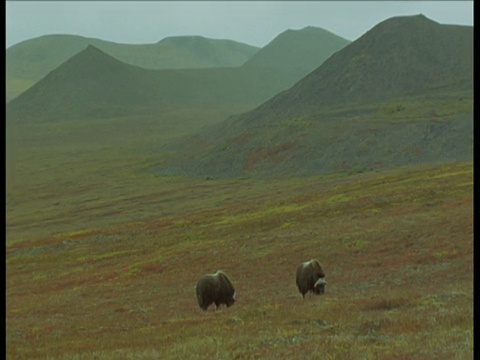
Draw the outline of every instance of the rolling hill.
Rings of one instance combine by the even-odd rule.
[[[170,163],[159,164],[155,171],[161,173],[211,177],[250,176],[266,176],[326,173],[338,171],[363,171],[375,168],[418,163],[471,160],[473,153],[473,27],[438,24],[422,15],[390,18],[377,25],[358,39],[334,54],[319,67],[293,86],[250,112],[234,117],[195,136],[172,146],[179,152],[183,151],[184,158]]]
[[[252,56],[242,67],[249,68],[275,68],[287,70],[296,74],[298,80],[322,64],[330,56],[350,43],[351,42],[330,32],[318,27],[309,26],[299,30],[287,30],[279,35],[273,40]]]
[[[282,83],[282,78],[278,73],[268,69],[253,71],[237,68],[187,69],[177,70],[150,70],[123,63],[90,44],[86,49],[68,60],[24,93],[7,104],[7,119],[14,122],[45,121],[52,121],[89,118],[95,119],[122,116],[145,115],[157,113],[175,108],[183,109],[195,107],[226,107],[236,105],[252,105],[271,96]]]
[[[325,36],[324,31],[310,30],[295,32],[295,37],[280,35],[272,42],[277,50],[272,52],[269,46],[259,51],[264,62],[263,66],[257,66],[253,63],[247,66],[187,69],[150,70],[124,63],[93,45],[66,61],[27,91],[6,105],[8,118],[17,121],[45,121],[67,119],[94,118],[154,114],[167,110],[197,107],[210,108],[229,108],[231,114],[239,109],[251,109],[292,85],[308,72],[312,70],[326,57],[345,42],[334,38],[338,47],[332,47],[331,42],[325,50],[321,51]],[[172,43],[181,44],[181,48],[188,48],[200,58],[209,56],[213,59],[215,52],[209,50],[204,55],[205,47],[197,46],[200,42],[191,37],[165,38],[161,43],[167,46]],[[288,61],[278,62],[277,58],[287,59],[290,52],[296,53],[298,67],[293,68]],[[312,49],[319,55],[312,60]]]
[[[335,54],[321,66],[287,92],[281,95],[264,105],[270,112],[275,111],[285,116],[314,113],[321,109],[334,106],[344,106],[377,102],[397,97],[424,94],[428,92],[456,90],[471,90],[473,85],[473,27],[439,24],[422,15],[391,18],[381,22],[350,45]]]
[[[89,44],[93,45],[108,54],[126,63],[150,69],[206,68],[240,66],[260,49],[257,47],[229,40],[221,40],[205,38],[200,36],[190,36],[168,37],[155,44],[122,44],[94,38],[89,38],[73,35],[48,35],[24,41],[12,46],[6,50],[6,62],[7,102],[20,94],[68,59],[86,48]]]

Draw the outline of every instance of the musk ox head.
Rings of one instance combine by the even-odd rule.
[[[217,309],[222,303],[229,307],[235,303],[235,290],[231,282],[225,273],[221,271],[217,271],[216,273],[203,275],[198,281],[196,287],[196,293],[198,304],[202,310],[206,310],[213,302]]]
[[[297,270],[296,277],[296,282],[298,289],[304,299],[306,292],[311,292],[317,295],[324,294],[326,284],[325,273],[318,260],[313,259],[300,265]]]

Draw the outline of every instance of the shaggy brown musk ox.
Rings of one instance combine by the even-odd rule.
[[[320,295],[324,293],[326,284],[325,273],[318,260],[314,259],[303,263],[298,267],[296,274],[296,282],[298,289],[304,299],[306,292],[311,292],[315,294]]]
[[[222,303],[229,307],[235,303],[235,290],[231,282],[225,273],[220,270],[213,274],[204,274],[198,281],[196,287],[196,293],[198,304],[202,310],[206,310],[213,302],[217,309]]]

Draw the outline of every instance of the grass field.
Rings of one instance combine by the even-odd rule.
[[[6,359],[279,359],[473,359],[473,163],[463,163],[397,168],[388,170],[298,178],[205,180],[154,176],[141,170],[158,161],[158,154],[151,150],[160,139],[183,133],[173,117],[160,128],[157,121],[130,122],[116,118],[114,127],[105,122],[94,132],[78,123],[67,128],[29,125],[7,128]],[[230,277],[237,291],[237,302],[232,307],[202,312],[196,303],[194,287],[199,276],[222,268]],[[295,269],[301,262],[317,257],[328,275],[325,296],[310,295],[303,300],[295,285]]]

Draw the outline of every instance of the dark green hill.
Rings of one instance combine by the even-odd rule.
[[[90,44],[86,49],[68,60],[50,73],[28,90],[7,104],[7,119],[12,122],[46,121],[138,115],[149,115],[172,109],[204,108],[253,107],[264,101],[283,88],[290,78],[273,69],[214,68],[206,69],[150,70],[126,64],[107,54]]]
[[[48,35],[22,42],[11,47],[6,50],[7,101],[11,100],[68,59],[81,51],[91,44],[108,54],[126,63],[150,69],[206,68],[240,66],[257,52],[259,48],[230,40],[222,40],[210,39],[198,36],[173,37],[164,39],[156,44],[121,44],[97,39],[71,35]]]
[[[288,30],[282,33],[255,54],[242,66],[249,68],[270,67],[288,70],[290,72],[296,72],[298,80],[318,67],[329,57],[334,53],[349,44],[350,41],[336,35],[323,29],[310,26],[300,30]]]
[[[153,74],[154,70],[147,70],[123,63],[89,44],[85,50],[72,57],[25,92],[7,104],[7,119],[20,119],[25,121],[32,120],[39,121],[45,118],[60,119],[66,119],[74,117],[78,113],[85,113],[101,111],[103,104],[108,103],[111,111],[127,108],[134,103],[140,106],[150,103],[152,91],[141,91],[149,87],[149,74]]]
[[[321,60],[335,50],[330,43],[323,40],[333,38],[335,43],[344,44],[331,34],[317,28],[308,28],[300,31],[286,32],[272,41],[273,46],[267,45],[265,52],[258,60],[246,66],[191,69],[148,70],[127,64],[91,45],[86,51],[77,54],[54,70],[29,90],[9,103],[7,107],[9,118],[19,121],[44,121],[79,118],[85,117],[90,118],[152,114],[167,110],[197,107],[230,109],[230,113],[253,108],[280,92],[288,88],[307,73],[313,70]],[[215,58],[226,58],[225,50],[237,44],[226,40],[217,47],[219,40],[211,40],[198,37],[173,37],[160,41],[159,46],[181,48],[190,53],[194,58],[209,59],[212,64]],[[321,47],[325,42],[326,50]],[[218,54],[220,48],[224,54]]]
[[[380,23],[348,46],[334,54],[321,66],[286,92],[265,104],[264,109],[286,116],[314,113],[321,109],[337,106],[344,106],[377,102],[392,98],[455,89],[471,90],[473,85],[473,27],[439,24],[422,15],[391,18]]]
[[[161,173],[211,177],[248,176],[256,175],[261,176],[325,173],[341,170],[348,171],[362,171],[374,168],[417,163],[471,160],[473,152],[473,27],[439,24],[421,16],[391,18],[377,25],[357,40],[334,54],[319,67],[293,86],[250,112],[233,117],[182,143],[175,144],[177,151],[185,150],[184,159],[194,158],[189,161],[175,159],[175,164],[161,163],[155,170]]]

